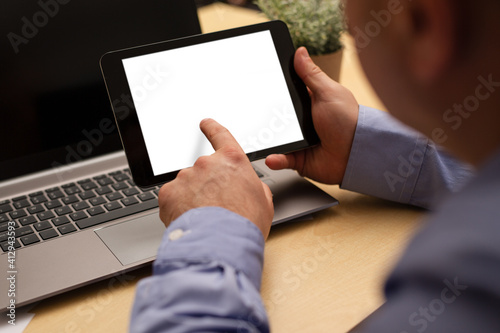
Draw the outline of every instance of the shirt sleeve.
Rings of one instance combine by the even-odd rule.
[[[447,194],[458,191],[474,173],[473,168],[457,161],[442,149],[427,138],[414,130],[401,123],[385,112],[363,106],[360,106],[357,126],[346,171],[342,182],[341,188],[378,197],[389,200],[431,209]]]
[[[188,211],[172,223],[167,229],[159,249],[158,255],[153,265],[153,276],[141,280],[138,285],[130,323],[130,332],[269,332],[268,320],[259,293],[262,273],[264,240],[261,232],[254,224],[237,214],[219,207],[204,207]]]

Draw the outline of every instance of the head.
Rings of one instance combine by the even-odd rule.
[[[500,149],[500,60],[500,42],[497,37],[500,33],[500,1],[494,0],[344,0],[349,29],[355,40],[363,67],[374,88],[390,111],[396,118],[420,131],[438,143],[446,147],[457,156],[478,166],[492,154]]]

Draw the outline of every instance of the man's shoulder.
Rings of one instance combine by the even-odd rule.
[[[431,279],[435,278],[439,280],[458,277],[472,285],[493,285],[485,280],[492,279],[497,279],[500,274],[500,249],[498,245],[500,238],[500,172],[500,154],[494,158],[466,185],[457,193],[452,195],[440,205],[436,212],[430,213],[422,228],[410,243],[394,273],[392,281],[405,277],[426,276]],[[500,295],[500,285],[496,290]]]

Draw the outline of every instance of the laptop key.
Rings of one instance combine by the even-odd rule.
[[[140,200],[144,202],[145,201],[151,200],[156,198],[154,194],[149,192],[145,192],[147,193],[142,193],[138,195],[138,197]]]
[[[91,216],[99,215],[100,214],[105,213],[105,209],[99,206],[98,206],[96,207],[92,207],[94,208],[87,209],[87,213]]]
[[[40,195],[38,196],[33,197],[29,200],[31,200],[32,204],[36,205],[39,204],[49,201],[48,200],[44,195]]]
[[[1,214],[13,211],[13,209],[11,205],[9,204],[5,204],[0,206],[0,214]]]
[[[64,192],[68,195],[71,195],[83,192],[81,190],[81,189],[75,186],[72,187],[64,188]]]
[[[21,209],[29,206],[32,204],[26,199],[22,199],[18,201],[15,201],[13,204],[16,209]]]
[[[31,235],[24,236],[20,238],[21,242],[26,246],[35,243],[40,242],[40,240],[36,234],[29,234]]]
[[[95,193],[92,191],[91,190],[83,192],[78,195],[82,200],[85,200],[90,199],[96,197]]]
[[[0,224],[0,232],[2,232],[7,231],[9,226],[9,222],[3,222],[1,223]]]
[[[106,198],[110,201],[114,201],[116,200],[124,198],[122,194],[118,192],[115,192],[107,195],[106,194]]]
[[[30,214],[34,214],[45,211],[45,208],[40,204],[32,206],[31,206],[27,208],[27,209]]]
[[[52,227],[49,221],[42,221],[44,222],[40,222],[36,223],[33,225],[36,230],[38,231],[42,231],[47,229],[52,228]]]
[[[44,212],[37,214],[37,216],[40,221],[44,221],[55,217],[55,216],[51,211],[47,211],[45,212]]]
[[[74,221],[76,221],[88,218],[87,214],[83,211],[78,211],[80,212],[74,212],[76,213],[69,214],[70,218]]]
[[[120,182],[118,183],[112,184],[111,186],[117,191],[121,190],[126,189],[129,187],[126,183],[122,182]]]
[[[78,211],[89,208],[90,206],[87,202],[83,201],[82,202],[74,203],[72,206],[75,211]]]
[[[122,181],[128,180],[131,178],[126,174],[120,173],[122,174],[119,174],[113,177],[116,180],[114,181],[120,182],[124,182]]]
[[[104,195],[112,192],[111,188],[108,186],[105,186],[101,187],[97,189],[96,188],[96,192],[100,195]]]
[[[8,243],[10,242],[5,242],[0,244],[1,247],[4,252],[5,252],[9,251],[9,247],[12,245],[15,247],[13,248],[20,248],[21,246],[21,245],[16,238],[15,243],[11,244]]]
[[[16,238],[22,237],[27,235],[30,234],[34,233],[33,228],[32,230],[31,226],[24,226],[26,227],[22,227],[15,230],[15,234]]]
[[[88,182],[83,184],[81,184],[81,188],[82,187],[84,191],[88,191],[92,189],[94,189],[98,187],[93,181]]]
[[[77,197],[76,195],[71,195],[66,197],[65,197],[60,200],[64,201],[62,202],[67,205],[80,201]]]
[[[59,235],[56,230],[52,229],[48,229],[50,230],[46,230],[39,233],[40,237],[44,240],[47,240],[53,238],[60,236]]]
[[[77,231],[76,227],[71,224],[67,224],[67,225],[62,226],[58,228],[59,231],[62,235]]]
[[[113,201],[115,202],[111,202],[104,205],[105,208],[109,211],[110,211],[122,208],[122,207],[119,202]]]
[[[47,195],[49,198],[49,199],[53,200],[67,196],[61,191],[59,190],[53,192],[47,193]]]
[[[17,221],[23,226],[26,226],[34,223],[37,222],[36,218],[33,216],[29,216],[22,218]]]
[[[54,200],[50,201],[46,203],[45,204],[46,208],[49,209],[54,209],[62,206],[61,202],[58,200]]]
[[[12,219],[16,219],[21,218],[27,216],[27,214],[25,210],[23,209],[19,209],[21,210],[17,210],[10,213],[9,214]]]
[[[126,189],[121,192],[127,196],[132,196],[140,193],[138,189],[134,188],[128,188]]]
[[[58,226],[69,223],[70,221],[68,217],[66,216],[62,216],[51,220],[54,225],[57,226]]]
[[[91,206],[97,206],[103,204],[107,202],[103,197],[95,197],[97,198],[93,198],[88,201],[93,205]]]
[[[139,203],[139,202],[136,198],[132,197],[128,197],[121,200],[121,201],[124,206],[130,206]]]
[[[73,212],[71,208],[67,206],[65,206],[55,209],[56,214],[59,216],[67,215],[68,214],[72,212]]]
[[[27,196],[25,195],[21,196],[19,196],[12,199],[13,202],[14,200],[14,202],[27,199]]]
[[[99,179],[97,181],[99,185],[104,186],[114,183],[114,181],[110,178],[107,177]]]
[[[105,214],[102,214],[78,221],[75,222],[80,229],[82,229],[90,227],[119,218],[123,217],[154,208],[158,207],[158,202],[155,200],[151,200],[146,202],[129,206],[123,208],[110,211]]]

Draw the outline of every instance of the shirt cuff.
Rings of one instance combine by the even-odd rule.
[[[261,231],[252,222],[235,213],[220,207],[203,207],[190,210],[172,222],[165,232],[154,266],[154,274],[164,274],[174,267],[173,263],[187,263],[191,264],[217,261],[231,266],[246,275],[259,291],[260,287],[263,265],[264,239]]]
[[[429,141],[426,137],[400,122],[387,113],[376,109],[360,106],[357,126],[345,174],[340,188],[379,197],[385,199],[403,203],[409,203],[415,188],[422,162],[425,155]]]

